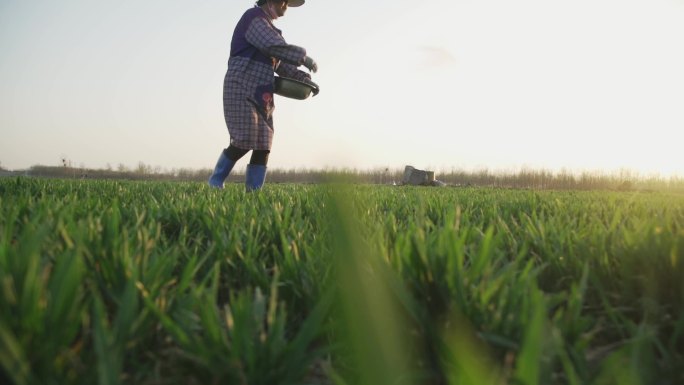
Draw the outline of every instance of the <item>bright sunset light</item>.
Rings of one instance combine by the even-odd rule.
[[[680,40],[684,33],[684,3],[678,0],[482,1],[382,1],[351,7],[346,3],[309,0],[304,8],[292,8],[276,23],[289,43],[304,46],[321,67],[313,78],[322,88],[320,96],[304,101],[276,98],[275,135],[270,165],[279,168],[400,168],[407,164],[438,169],[507,169],[528,168],[609,171],[628,169],[647,174],[684,175],[684,159],[676,136],[684,127],[684,51]],[[244,11],[253,5],[250,1],[210,2],[148,1],[143,4],[75,1],[63,2],[4,2],[0,7],[0,47],[4,53],[0,69],[0,130],[0,163],[5,168],[25,168],[35,164],[56,164],[62,155],[89,167],[143,163],[165,167],[212,168],[216,152],[229,144],[220,101],[232,27]]]
[[[623,385],[684,384],[684,104],[684,0],[0,0],[0,385],[91,384],[410,385]]]

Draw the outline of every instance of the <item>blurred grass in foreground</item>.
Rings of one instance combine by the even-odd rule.
[[[602,192],[546,192],[488,189],[437,189],[339,185],[269,185],[259,194],[245,195],[241,185],[215,192],[200,184],[39,180],[19,178],[0,180],[0,383],[16,384],[531,384],[684,384],[684,196],[672,193]]]

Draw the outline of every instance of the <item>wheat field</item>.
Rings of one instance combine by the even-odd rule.
[[[546,191],[467,187],[453,188],[392,187],[333,183],[313,185],[269,184],[257,194],[245,194],[243,185],[231,184],[223,191],[210,190],[203,183],[53,180],[21,178],[0,178],[0,384],[49,384],[479,384],[684,384],[684,194],[669,192]]]

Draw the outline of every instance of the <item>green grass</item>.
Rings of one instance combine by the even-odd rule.
[[[259,194],[245,194],[242,185],[230,185],[222,192],[194,183],[67,181],[18,178],[0,181],[0,384],[528,384],[684,384],[684,195],[664,192],[530,191],[471,188],[425,188],[337,185],[268,185]]]

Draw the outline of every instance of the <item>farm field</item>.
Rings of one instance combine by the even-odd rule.
[[[245,194],[243,184],[231,184],[219,192],[198,183],[51,180],[23,178],[0,178],[0,384],[338,384],[361,385],[396,384],[684,384],[684,194],[667,192],[545,191],[480,188],[430,188],[332,184],[315,185],[269,184],[258,194]]]

